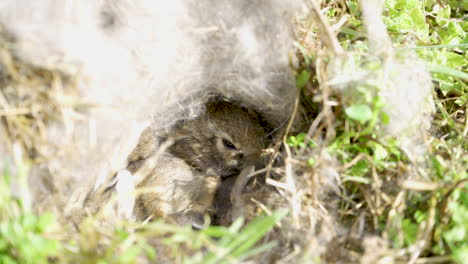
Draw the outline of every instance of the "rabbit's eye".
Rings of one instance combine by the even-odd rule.
[[[223,139],[222,141],[225,148],[233,150],[236,150],[237,149],[234,144],[230,141],[226,139]]]

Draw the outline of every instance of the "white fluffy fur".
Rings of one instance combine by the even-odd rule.
[[[277,125],[288,117],[294,92],[294,82],[288,66],[288,53],[291,43],[290,19],[298,4],[293,1],[269,0],[253,1],[205,0],[201,1],[183,0],[168,1],[154,0],[85,0],[81,1],[65,0],[3,0],[0,4],[0,23],[15,39],[14,50],[16,55],[25,61],[39,66],[80,76],[80,92],[84,100],[97,103],[100,107],[88,112],[88,120],[74,123],[72,134],[65,136],[64,128],[58,126],[50,128],[51,140],[59,140],[62,145],[77,145],[76,153],[70,153],[55,162],[57,171],[68,165],[76,178],[83,179],[90,175],[105,174],[109,168],[119,169],[142,128],[150,121],[155,128],[165,129],[181,119],[192,118],[199,114],[205,101],[211,96],[217,94],[256,108]]]
[[[340,58],[330,64],[330,76],[334,77],[329,84],[346,94],[356,95],[358,86],[367,86],[370,94],[379,95],[383,98],[385,104],[384,109],[390,119],[390,123],[382,128],[382,136],[396,136],[400,141],[402,147],[412,160],[419,162],[425,153],[424,134],[430,124],[433,107],[431,92],[431,77],[411,51],[400,52],[394,49],[381,16],[383,4],[383,0],[361,0],[361,7],[368,37],[369,49],[369,54],[364,58],[361,53],[356,61],[351,52],[346,59]],[[380,68],[371,70],[361,66],[366,61],[380,64]]]

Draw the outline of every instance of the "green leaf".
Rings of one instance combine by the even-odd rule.
[[[276,223],[282,219],[287,214],[287,210],[279,210],[272,213],[272,215],[262,215],[255,218],[242,229],[238,232],[243,222],[243,218],[240,218],[233,223],[229,229],[238,234],[224,237],[217,243],[223,250],[217,253],[210,253],[203,259],[203,263],[222,263],[221,259],[228,256],[228,254],[233,257],[239,258],[241,256],[245,257],[251,255],[255,250],[253,251],[249,249],[270,230],[274,227]]]
[[[425,212],[421,211],[420,212],[419,210],[414,213],[414,217],[417,223],[420,224],[427,219],[427,214]]]
[[[455,249],[453,253],[453,256],[458,263],[466,263],[466,260],[468,260],[468,245],[467,245],[457,249]]]
[[[449,22],[446,30],[440,30],[438,33],[440,36],[442,40],[442,44],[459,44],[465,36],[466,32],[465,34],[464,30],[460,27],[459,23],[457,23],[452,21],[450,22]]]
[[[448,19],[450,19],[450,15],[451,11],[450,5],[446,4],[446,6],[438,11],[436,19],[437,24],[442,25],[446,24]]]
[[[350,174],[354,176],[364,176],[369,170],[370,169],[369,164],[367,160],[359,160],[350,170]]]
[[[443,236],[447,241],[452,242],[464,241],[465,239],[468,235],[465,226],[461,225],[458,225],[453,228],[445,232],[444,232]]]
[[[171,242],[177,243],[184,242],[190,239],[189,238],[187,235],[188,234],[180,233],[176,233],[172,235],[169,240]]]
[[[157,256],[154,248],[145,243],[141,246],[144,251],[146,255],[151,261],[155,261]]]
[[[468,102],[468,93],[466,94],[465,94],[459,97],[455,100],[455,104],[459,105],[457,106],[462,106]]]
[[[447,66],[451,68],[456,68],[468,65],[468,61],[467,60],[464,56],[457,54],[453,52],[445,52],[444,54],[446,58],[447,62]]]
[[[356,1],[348,1],[350,0],[346,1],[347,5],[349,8],[351,12],[354,16],[359,17],[361,16],[361,13],[360,9],[357,4]]]
[[[388,152],[386,150],[381,144],[374,142],[369,142],[371,149],[372,147],[373,153],[373,157],[375,161],[379,161],[383,160],[388,156]]]
[[[228,228],[221,226],[211,226],[201,231],[203,233],[209,236],[214,237],[221,237],[228,236],[233,234]]]
[[[402,9],[406,7],[406,0],[396,0],[394,6],[395,9]]]
[[[398,32],[404,33],[412,30],[413,26],[414,28],[413,20],[409,14],[405,13],[402,13],[395,17],[395,25]]]
[[[141,248],[137,246],[132,246],[119,256],[119,261],[123,263],[135,262],[137,256],[140,254],[141,250]]]
[[[445,167],[444,163],[443,158],[438,155],[431,157],[431,159],[432,165],[435,170],[436,175],[440,178],[442,178],[445,173],[446,168]]]
[[[414,26],[418,33],[422,34],[423,35],[427,35],[429,31],[429,28],[425,20],[425,16],[422,9],[418,8],[414,8],[410,13]]]
[[[242,260],[266,251],[271,249],[277,245],[277,243],[275,242],[268,242],[270,243],[263,244],[260,246],[250,250],[244,253],[238,257],[238,260]]]
[[[256,218],[251,222],[244,228],[239,236],[239,240],[243,241],[232,253],[233,256],[237,256],[243,253],[247,250],[252,246],[270,230],[279,221],[287,214],[288,210],[280,210],[275,212],[271,215],[265,216],[258,218]]]
[[[343,27],[340,31],[342,33],[347,34],[354,37],[367,37],[367,35],[365,33],[358,31],[355,30],[347,27]]]
[[[405,9],[409,10],[414,9],[419,9],[419,5],[420,1],[418,0],[406,0],[406,2]]]
[[[416,223],[410,222],[412,221],[408,219],[404,219],[402,225],[402,227],[404,235],[405,244],[407,245],[411,245],[415,243],[416,241],[418,230],[418,226]]]
[[[384,125],[388,125],[390,122],[390,118],[388,114],[384,112],[381,112],[381,121]]]
[[[442,65],[429,64],[425,66],[429,69],[428,70],[434,73],[442,73],[447,74],[452,76],[457,77],[464,80],[468,80],[468,73],[467,73],[450,68]]]
[[[372,112],[371,108],[367,105],[363,104],[358,104],[356,105],[352,105],[346,108],[345,111],[346,115],[351,119],[355,120],[361,123],[364,123],[368,121],[372,118]]]
[[[36,224],[39,232],[43,232],[47,230],[48,228],[52,227],[55,223],[55,219],[54,215],[50,213],[47,213],[40,216]]]
[[[242,217],[241,217],[237,219],[231,224],[230,228],[229,226],[229,231],[233,233],[235,233],[239,232],[239,231],[242,227],[245,221],[246,220]]]
[[[300,89],[302,89],[307,83],[310,77],[310,72],[306,71],[308,70],[304,70],[297,76],[296,77],[296,87]]]
[[[306,134],[304,133],[299,133],[298,135],[292,136],[289,137],[286,142],[287,142],[288,146],[292,147],[301,148],[306,146],[305,141]],[[308,145],[310,147],[316,147],[317,145],[313,140],[309,140]]]

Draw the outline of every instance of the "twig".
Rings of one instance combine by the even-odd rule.
[[[465,123],[463,131],[463,136],[465,139],[468,133],[468,104],[465,108]]]
[[[429,182],[413,180],[407,179],[409,180],[405,180],[402,184],[402,188],[405,189],[413,190],[418,191],[435,191],[443,187],[443,184],[441,184],[433,182]]]
[[[420,259],[416,260],[415,264],[426,264],[443,263],[451,263],[453,260],[454,259],[450,256],[433,256],[435,257],[422,258],[418,258]]]
[[[290,150],[286,143],[287,136],[289,133],[291,129],[298,111],[299,99],[299,90],[296,94],[296,96],[293,111],[289,120],[285,131],[282,138],[278,138],[276,142],[275,141],[275,146],[273,151],[273,155],[271,157],[269,162],[266,167],[266,179],[270,178],[270,172],[271,172],[274,161],[279,152],[279,149],[282,143],[286,148],[287,146],[287,152],[289,151],[289,158],[291,155]]]
[[[267,179],[270,178],[271,170],[272,170],[273,164],[276,158],[279,153],[279,149],[282,143],[281,139],[282,138],[278,137],[275,143],[274,149],[270,159],[265,169],[266,169],[266,177]]]
[[[388,230],[395,224],[393,224],[395,217],[403,211],[406,205],[405,203],[405,199],[407,191],[405,190],[401,190],[396,196],[387,216],[387,219],[385,229],[388,233]],[[401,231],[401,222],[397,221],[399,231],[398,234],[398,241],[402,241],[403,237],[403,235]]]
[[[468,179],[463,179],[458,181],[451,186],[449,187],[448,191],[444,196],[442,200],[439,204],[440,212],[444,213],[445,211],[446,213],[446,208],[448,204],[449,200],[449,198],[453,192],[457,189],[461,187],[465,184],[468,183]]]
[[[257,170],[249,174],[248,177],[249,179],[260,174],[267,172],[268,169],[266,168],[262,168],[264,169]],[[278,173],[285,172],[279,168],[271,168],[271,170],[277,173]]]
[[[353,166],[363,158],[369,158],[363,153],[361,152],[349,162],[346,164],[345,164],[338,169],[338,171],[342,172],[347,170],[348,169]]]
[[[297,191],[293,174],[293,170],[291,162],[291,151],[286,141],[291,128],[296,116],[298,110],[299,100],[299,94],[297,94],[296,97],[293,112],[289,121],[285,132],[283,136],[283,144],[285,148],[286,153],[285,168],[285,183],[288,187],[292,196],[289,202],[292,209],[292,214],[294,223],[297,228],[299,225],[299,212],[300,208],[299,195],[300,195]]]
[[[372,184],[373,187],[375,192],[375,202],[376,212],[379,216],[383,213],[383,209],[381,207],[381,199],[382,193],[381,189],[382,183],[378,176],[376,168],[374,164],[372,166],[372,177],[374,180]]]
[[[436,209],[437,203],[437,199],[434,195],[431,199],[430,204],[431,204],[428,217],[426,222],[424,223],[426,224],[424,232],[423,232],[421,240],[418,241],[416,245],[416,250],[414,250],[412,255],[408,263],[409,264],[415,264],[418,258],[426,247],[429,246],[432,232],[435,222]]]
[[[316,131],[317,127],[320,123],[323,117],[323,112],[320,112],[312,123],[305,137],[304,141],[305,143],[301,148],[299,152],[301,154],[303,154],[308,144],[312,137],[312,134]]]
[[[335,35],[333,31],[320,11],[320,7],[317,3],[316,0],[311,0],[312,8],[313,6],[312,11],[315,16],[321,30],[324,39],[326,43],[328,43],[331,48],[332,46],[332,50],[335,55],[339,55],[344,54],[344,51]]]
[[[317,75],[317,79],[322,89],[323,112],[323,114],[326,119],[325,123],[327,127],[326,132],[326,137],[325,141],[327,142],[335,137],[335,132],[333,126],[333,122],[334,116],[331,109],[331,103],[330,105],[328,99],[330,92],[330,87],[327,83],[327,77],[326,70],[321,63],[321,59],[317,59],[316,62]],[[321,129],[318,130],[321,131]]]

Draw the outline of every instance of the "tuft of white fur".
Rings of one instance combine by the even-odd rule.
[[[382,90],[380,93],[386,100],[386,109],[390,116],[391,124],[386,127],[386,132],[391,135],[397,135],[403,133],[408,136],[412,136],[413,133],[421,134],[418,128],[424,129],[428,129],[430,120],[429,115],[434,111],[431,92],[432,88],[431,76],[419,61],[415,54],[407,51],[399,53],[392,48],[391,41],[387,33],[385,24],[383,23],[381,15],[384,1],[374,1],[364,0],[361,5],[369,41],[369,47],[371,54],[375,55],[383,61],[383,66],[378,80],[382,85]]]
[[[413,161],[419,161],[425,151],[423,134],[429,127],[433,110],[433,105],[431,92],[432,86],[430,75],[415,55],[409,51],[398,51],[393,48],[381,16],[383,1],[362,0],[361,4],[368,37],[369,53],[365,55],[349,52],[345,57],[338,58],[329,65],[330,76],[334,76],[329,83],[335,89],[343,93],[345,98],[345,104],[349,103],[346,98],[354,102],[359,89],[366,89],[371,96],[379,95],[384,101],[383,111],[390,117],[390,123],[382,128],[383,136],[395,136],[401,141],[401,146]],[[367,69],[361,65],[372,64],[378,65],[377,69]]]
[[[116,186],[115,190],[117,194],[117,198],[118,214],[125,219],[130,219],[132,218],[135,200],[135,186],[134,177],[129,171],[125,170],[120,170],[116,176],[117,180]]]
[[[288,54],[292,40],[290,19],[300,6],[299,0],[290,2],[275,0],[250,1],[206,0],[201,1],[187,0],[164,1],[160,0],[85,0],[81,1],[65,0],[3,0],[0,4],[0,24],[14,38],[13,49],[16,56],[27,63],[77,76],[79,83],[80,100],[97,105],[67,127],[58,124],[49,126],[50,141],[73,149],[50,162],[51,172],[62,173],[66,167],[75,179],[85,182],[99,175],[103,178],[110,170],[117,171],[124,166],[126,156],[137,141],[139,133],[149,120],[155,129],[167,129],[179,120],[194,118],[203,111],[203,103],[213,96],[219,95],[257,109],[273,124],[278,125],[288,118],[292,106],[291,102],[295,93],[293,77],[288,65]]]

